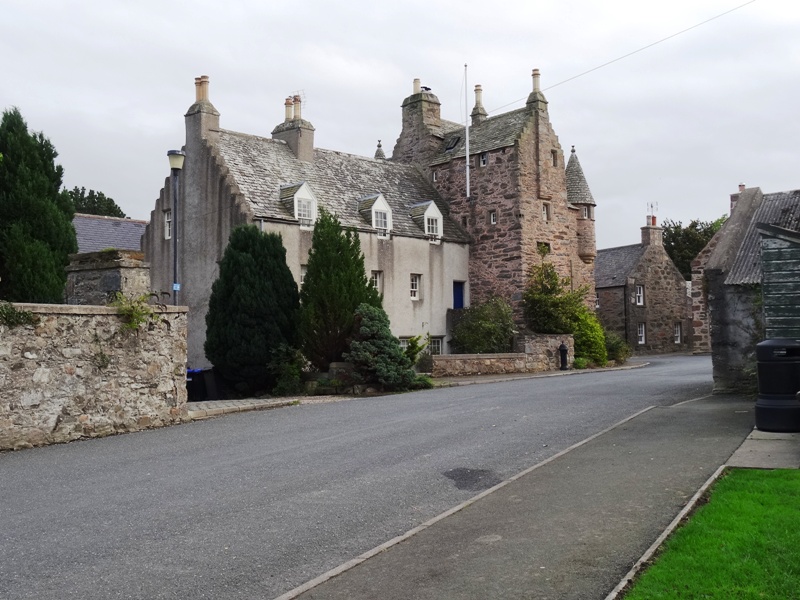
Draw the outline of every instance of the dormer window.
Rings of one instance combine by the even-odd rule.
[[[440,244],[443,232],[443,216],[436,204],[432,201],[428,201],[412,206],[410,216],[426,235],[431,243]]]
[[[280,187],[280,199],[286,208],[291,212],[293,217],[299,222],[301,229],[312,229],[316,220],[317,214],[317,201],[311,189],[305,181],[300,183]]]
[[[446,152],[450,152],[454,150],[460,141],[460,136],[455,136],[449,140],[445,150]]]
[[[389,205],[381,193],[377,193],[361,198],[358,202],[358,209],[363,219],[369,223],[373,229],[375,229],[379,238],[389,238],[392,227],[392,212]]]

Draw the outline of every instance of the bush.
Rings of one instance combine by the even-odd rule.
[[[355,373],[360,380],[366,383],[377,383],[387,390],[408,390],[416,376],[409,360],[400,346],[398,339],[391,334],[388,317],[382,309],[363,302],[356,310],[354,322],[355,334],[350,344],[350,351],[343,354],[344,359],[353,364]]]
[[[287,345],[282,345],[272,351],[271,360],[268,367],[276,382],[272,392],[273,396],[292,396],[301,394],[303,390],[302,372],[305,365],[305,359],[300,351]]]
[[[413,390],[432,389],[434,386],[433,382],[431,378],[425,375],[417,375],[412,383],[411,388]]]
[[[527,287],[523,294],[523,312],[527,323],[533,332],[548,334],[573,333],[578,313],[585,309],[584,298],[588,290],[584,288],[574,291],[568,291],[571,281],[567,278],[560,278],[552,264],[544,262],[532,268]]]
[[[460,319],[453,329],[452,342],[454,352],[460,354],[503,353],[511,351],[513,336],[515,332],[512,309],[504,299],[494,296],[485,302],[463,309]]]
[[[421,343],[422,335],[414,336],[408,339],[408,342],[404,352],[411,363],[412,367],[416,366],[422,352],[429,346],[427,341]]]
[[[605,332],[605,342],[608,358],[609,360],[613,360],[618,364],[623,364],[629,359],[632,354],[631,348],[622,337],[615,333],[611,332]]]
[[[575,355],[589,359],[593,363],[599,366],[605,366],[608,360],[605,343],[605,339],[602,327],[596,316],[586,308],[582,306],[582,310],[577,313],[573,332],[575,351]]]
[[[581,370],[587,368],[589,362],[586,358],[580,357],[575,357],[573,364],[573,368]]]

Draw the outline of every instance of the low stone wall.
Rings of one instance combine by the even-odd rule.
[[[158,307],[158,321],[135,332],[122,328],[123,322],[114,307],[16,304],[16,308],[34,313],[39,319],[38,324],[10,327],[0,324],[0,450],[17,449],[166,425],[186,420],[186,307]]]
[[[433,377],[463,376],[476,375],[545,372],[561,368],[559,348],[562,342],[568,346],[568,365],[571,365],[574,357],[574,342],[571,335],[522,335],[515,338],[515,353],[485,354],[457,354],[433,356]]]

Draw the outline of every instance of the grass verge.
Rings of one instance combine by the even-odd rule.
[[[625,600],[710,599],[730,600],[757,599],[800,599],[800,470],[764,470],[732,469],[724,474],[712,488],[707,503],[699,508],[666,542],[663,549],[651,565],[641,574],[625,596]]]

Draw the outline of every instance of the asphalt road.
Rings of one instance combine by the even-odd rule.
[[[677,356],[656,359],[643,369],[513,381],[231,415],[169,428],[0,455],[0,599],[218,598],[272,598],[400,534],[530,466],[650,405],[669,405],[711,392],[710,358]]]

